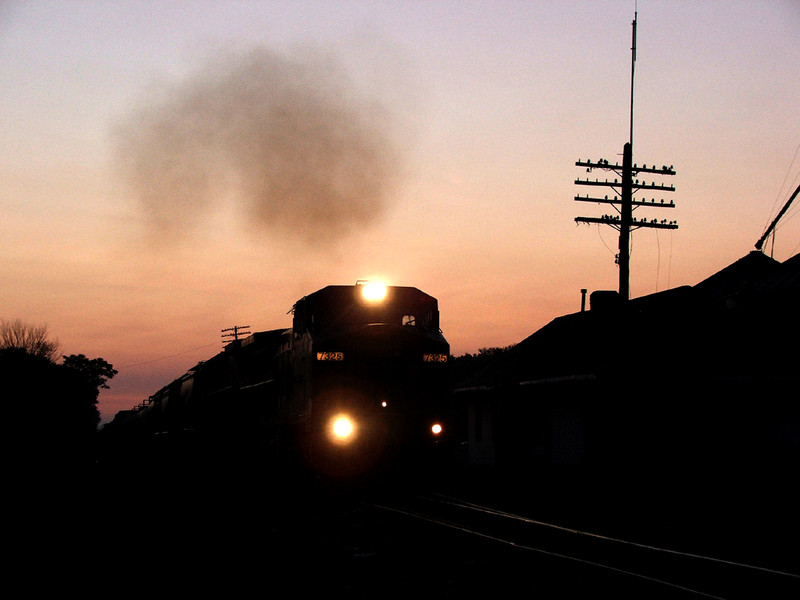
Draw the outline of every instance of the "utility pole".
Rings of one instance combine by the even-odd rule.
[[[755,248],[760,252],[765,241],[774,231],[778,223],[800,192],[800,184],[795,190],[762,236],[755,245]]]
[[[614,207],[616,214],[607,214],[600,217],[576,217],[575,221],[581,223],[594,223],[608,225],[619,231],[619,253],[616,258],[619,269],[619,295],[624,300],[630,299],[630,236],[632,231],[639,228],[674,229],[679,228],[675,220],[638,218],[633,216],[634,210],[640,207],[675,208],[674,200],[634,198],[635,193],[642,190],[674,192],[674,186],[657,183],[648,183],[637,178],[639,174],[676,175],[673,166],[661,167],[631,164],[632,158],[631,145],[626,143],[623,150],[623,163],[621,167],[617,162],[613,166],[606,160],[590,161],[577,160],[576,166],[585,167],[589,173],[595,169],[615,172],[619,177],[612,180],[588,179],[576,179],[574,184],[590,186],[603,186],[611,188],[620,195],[597,197],[576,195],[573,200],[603,204],[608,204]]]
[[[231,341],[237,341],[240,335],[250,335],[249,325],[245,326],[234,326],[230,328],[220,330],[222,334],[223,343],[227,343]]]
[[[606,160],[577,160],[576,166],[585,167],[588,174],[597,169],[615,173],[618,176],[611,181],[607,177],[603,182],[599,179],[576,179],[575,184],[579,185],[609,187],[617,193],[611,198],[607,194],[602,198],[576,195],[574,199],[580,201],[611,205],[617,213],[598,217],[575,217],[577,223],[594,223],[608,225],[619,231],[619,253],[616,261],[619,266],[619,294],[623,301],[630,299],[630,236],[632,231],[639,228],[678,229],[677,221],[672,221],[642,218],[637,220],[632,213],[639,207],[675,208],[674,201],[661,199],[657,203],[654,197],[650,200],[634,198],[634,194],[642,190],[674,192],[674,185],[667,186],[660,183],[639,181],[639,174],[668,175],[675,175],[674,167],[665,165],[661,167],[633,164],[633,88],[634,68],[636,57],[636,15],[632,24],[632,49],[630,119],[630,141],[624,145],[622,167],[617,163],[612,165]]]

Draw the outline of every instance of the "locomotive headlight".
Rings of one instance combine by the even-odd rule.
[[[341,444],[348,444],[354,440],[356,433],[356,424],[350,417],[344,414],[339,414],[332,418],[329,425],[329,437],[334,443]]]
[[[439,423],[434,423],[431,427],[431,431],[434,436],[438,436],[443,432],[443,428],[441,424]]]
[[[385,299],[387,292],[387,288],[385,284],[378,282],[370,282],[363,284],[361,290],[362,296],[367,302],[376,303],[383,301]]]

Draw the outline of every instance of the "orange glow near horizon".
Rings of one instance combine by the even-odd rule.
[[[0,93],[4,110],[2,142],[0,205],[0,318],[46,325],[65,353],[104,358],[119,371],[97,404],[105,422],[221,350],[220,330],[246,322],[254,332],[290,327],[294,302],[328,285],[349,285],[361,278],[417,288],[438,299],[442,331],[455,356],[518,343],[554,319],[581,309],[581,290],[617,290],[618,233],[610,227],[575,225],[576,215],[601,216],[604,207],[575,202],[578,158],[617,160],[629,133],[631,4],[617,3],[598,10],[596,2],[473,3],[469,6],[391,1],[379,3],[303,3],[281,11],[271,4],[203,4],[204,9],[126,6],[126,19],[116,19],[101,3],[83,3],[77,12],[70,3],[4,3],[0,61],[21,67],[4,71]],[[796,183],[800,123],[796,106],[800,45],[786,43],[800,28],[800,13],[784,3],[741,3],[729,11],[703,2],[653,4],[638,11],[634,163],[675,165],[675,209],[644,215],[678,220],[678,231],[638,230],[632,235],[631,297],[700,282],[748,253]],[[800,220],[793,209],[765,247],[782,263],[800,249]],[[715,56],[714,70],[698,67],[697,56]]]

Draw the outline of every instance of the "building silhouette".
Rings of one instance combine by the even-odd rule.
[[[521,483],[536,486],[550,478],[622,488],[661,486],[676,490],[727,489],[747,481],[764,489],[782,486],[800,467],[800,407],[797,400],[799,378],[797,341],[800,330],[800,254],[781,264],[756,250],[694,286],[681,287],[623,302],[615,292],[594,292],[590,297],[590,309],[554,319],[483,369],[454,387],[454,398],[465,413],[469,461],[473,466],[488,465]]]

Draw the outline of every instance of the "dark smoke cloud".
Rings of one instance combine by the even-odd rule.
[[[179,233],[207,218],[213,208],[232,202],[258,230],[309,241],[341,239],[354,229],[373,223],[383,212],[398,169],[397,152],[392,142],[390,115],[380,103],[363,98],[334,58],[309,51],[286,56],[261,49],[240,55],[226,55],[209,62],[202,71],[178,85],[160,89],[159,98],[121,123],[117,130],[116,161],[151,222],[161,234]]]

